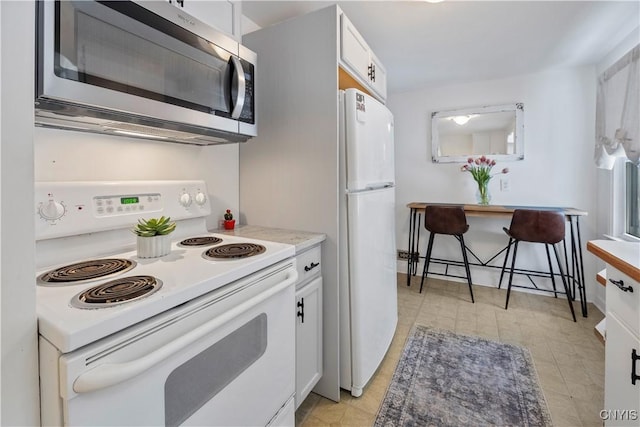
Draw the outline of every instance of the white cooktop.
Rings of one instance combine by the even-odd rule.
[[[203,180],[180,181],[37,182],[35,186],[35,209],[37,277],[50,270],[83,261],[108,258],[121,258],[135,261],[135,267],[121,274],[80,284],[61,286],[36,286],[39,333],[64,353],[74,350],[220,288],[293,256],[296,251],[292,245],[207,232],[206,220],[211,214],[210,200],[214,197],[209,193]],[[162,288],[147,296],[118,305],[94,309],[80,308],[70,305],[73,297],[85,290],[112,280],[136,275],[150,275],[162,282]],[[136,255],[134,234],[130,231],[140,218],[147,218],[169,216],[179,225],[171,235],[173,240],[171,254],[159,258],[139,259]],[[177,244],[187,237],[215,236],[223,240],[216,245],[244,242],[263,245],[267,251],[246,258],[213,260],[203,258],[203,252],[214,246],[182,247]]]
[[[189,237],[215,236],[223,240],[218,245],[241,242],[261,244],[266,247],[266,252],[246,258],[215,260],[206,259],[201,255],[212,246],[192,247],[188,248],[176,245],[181,239],[172,243],[172,250],[170,254],[161,258],[145,259],[138,258],[135,251],[109,255],[109,258],[122,258],[137,262],[134,268],[122,274],[81,284],[62,286],[37,286],[37,310],[40,334],[64,353],[71,351],[165,311],[171,308],[222,287],[280,261],[294,256],[294,246],[286,244],[212,233],[205,233]],[[85,309],[73,307],[70,302],[75,295],[96,285],[128,275],[150,275],[160,280],[163,285],[158,291],[140,299],[115,306],[95,309]],[[60,265],[44,269],[38,272],[38,276],[43,273]]]

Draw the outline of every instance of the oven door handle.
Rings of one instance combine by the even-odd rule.
[[[105,388],[125,381],[141,374],[180,350],[198,341],[219,327],[295,283],[298,277],[296,268],[291,268],[286,271],[286,278],[276,285],[227,311],[209,322],[197,328],[166,345],[145,356],[135,360],[122,363],[105,363],[81,374],[73,383],[73,390],[77,393],[85,393]]]

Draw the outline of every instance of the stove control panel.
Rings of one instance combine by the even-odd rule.
[[[205,181],[193,181],[121,181],[99,182],[36,182],[35,186],[36,204],[36,240],[40,240],[133,227],[139,219],[147,219],[164,216],[177,220],[209,216],[211,212]]]
[[[145,194],[132,194],[109,196],[98,196],[93,198],[93,209],[96,216],[124,215],[132,213],[139,213],[160,212],[164,206],[161,193],[147,193]]]

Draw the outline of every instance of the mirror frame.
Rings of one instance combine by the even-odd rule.
[[[524,159],[524,108],[523,103],[515,103],[495,106],[485,106],[454,110],[434,112],[431,115],[431,123],[432,161],[435,163],[451,163],[462,162],[466,163],[469,157],[481,156],[482,154],[472,154],[460,156],[443,156],[438,154],[438,149],[440,146],[438,128],[438,119],[456,116],[468,115],[473,114],[480,115],[488,113],[509,112],[514,111],[516,119],[514,154],[491,154],[483,153],[487,156],[497,161],[515,161]]]

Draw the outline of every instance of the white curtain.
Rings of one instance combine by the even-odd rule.
[[[598,77],[596,113],[596,121],[595,162],[598,168],[612,169],[615,162],[615,157],[626,157],[636,165],[640,165],[640,69],[639,65],[640,51],[639,44]]]

